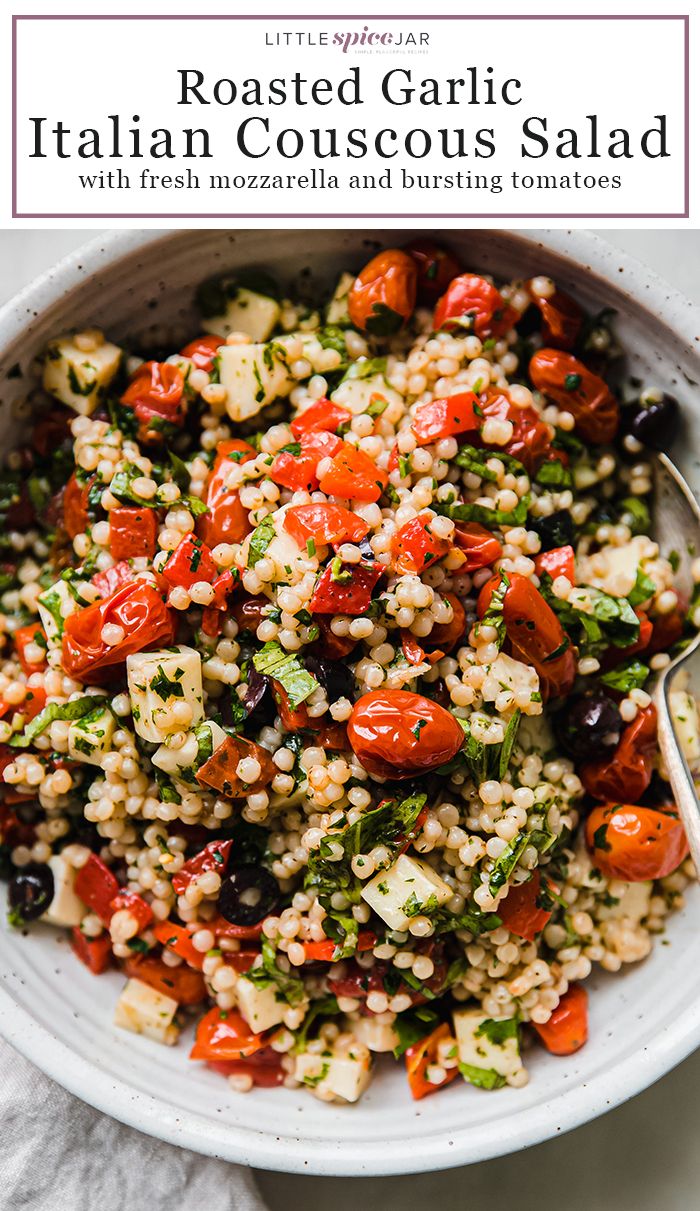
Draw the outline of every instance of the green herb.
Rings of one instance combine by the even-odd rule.
[[[147,942],[143,938],[135,937],[128,940],[127,943],[128,947],[133,951],[140,954],[147,954],[150,948]]]
[[[421,1006],[421,1007],[398,1014],[393,1024],[395,1032],[399,1040],[393,1051],[394,1058],[399,1059],[404,1055],[407,1049],[423,1039],[435,1029],[439,1022],[438,1014],[434,1010]]]
[[[506,847],[494,862],[489,881],[489,891],[493,896],[505,886],[516,867],[525,849],[529,843],[529,834],[518,834]]]
[[[196,496],[188,495],[182,497],[181,502],[191,513],[196,518],[202,516],[209,512],[206,503]]]
[[[656,585],[644,572],[640,564],[637,569],[635,584],[631,592],[627,595],[627,599],[632,607],[638,606],[647,601],[656,593]]]
[[[501,450],[482,450],[469,445],[461,446],[453,461],[455,464],[487,481],[498,482],[498,476],[497,472],[486,466],[487,462],[495,458],[499,460],[509,472],[517,476],[528,475],[525,467],[518,460]]]
[[[328,1061],[324,1061],[319,1072],[314,1075],[309,1074],[305,1074],[302,1078],[304,1085],[312,1089],[317,1087],[322,1080],[326,1078],[330,1069],[330,1065]]]
[[[564,384],[565,391],[572,392],[578,389],[581,384],[582,376],[576,372],[565,375]]]
[[[183,494],[188,494],[191,481],[191,475],[185,463],[177,454],[168,449],[168,455],[170,463],[173,480]]]
[[[309,1009],[300,1028],[294,1032],[295,1042],[293,1048],[294,1053],[305,1052],[311,1028],[320,1018],[336,1015],[340,1012],[336,997],[329,995],[316,1000],[312,1001]]]
[[[590,586],[583,586],[591,603],[592,613],[588,613],[555,596],[551,590],[552,578],[548,573],[542,573],[540,580],[540,592],[559,618],[569,636],[578,647],[581,653],[589,654],[599,652],[611,645],[622,648],[630,646],[636,642],[639,636],[639,620],[627,599],[612,596]]]
[[[553,459],[542,464],[535,476],[535,482],[542,486],[566,489],[573,487],[573,478],[570,470],[560,459]]]
[[[365,322],[366,331],[374,336],[383,337],[396,334],[403,327],[404,319],[400,314],[382,302],[374,302],[372,312]]]
[[[640,497],[626,497],[619,503],[619,519],[631,529],[633,535],[647,535],[651,527],[651,518],[648,504]]]
[[[330,565],[331,571],[331,577],[333,581],[344,584],[352,582],[352,570],[344,567],[340,556],[335,556]]]
[[[316,555],[316,546],[314,538],[311,537],[307,539],[306,546],[307,555],[310,559]]]
[[[377,418],[381,416],[388,406],[389,401],[380,395],[374,395],[365,411],[370,417]]]
[[[498,780],[502,781],[505,777],[507,773],[521,718],[521,712],[519,708],[516,708],[508,724],[500,749],[498,773]]]
[[[505,1077],[498,1073],[493,1069],[487,1069],[470,1065],[460,1062],[458,1065],[461,1075],[471,1084],[479,1088],[487,1090],[491,1090],[502,1088],[506,1083]]]
[[[304,667],[298,657],[285,651],[277,641],[271,641],[266,643],[260,651],[253,655],[253,665],[259,673],[266,674],[278,681],[286,692],[290,706],[294,709],[307,699],[318,687],[318,682]]]
[[[482,1022],[475,1032],[476,1037],[485,1037],[492,1045],[501,1046],[509,1039],[518,1037],[518,1023],[516,1017],[503,1020],[488,1019]]]
[[[606,851],[610,851],[612,847],[611,846],[607,839],[607,824],[603,824],[593,833],[593,844],[595,849]]]
[[[253,532],[249,541],[247,564],[248,568],[253,568],[263,557],[268,547],[274,538],[276,533],[272,516],[268,515],[261,521]]]
[[[504,599],[511,582],[506,572],[501,570],[501,577],[499,585],[493,590],[488,607],[481,621],[481,625],[487,625],[493,627],[497,632],[496,642],[499,649],[503,646],[506,636],[506,631],[504,615]]]
[[[379,358],[365,359],[354,362],[350,365],[342,381],[363,380],[379,375],[385,376],[387,367],[387,361],[386,357],[377,357]]]
[[[526,495],[520,499],[517,505],[514,509],[506,511],[472,503],[463,503],[434,501],[431,507],[438,513],[449,517],[456,522],[476,522],[488,528],[493,528],[497,526],[521,526],[526,523],[530,497]]]
[[[14,747],[28,747],[37,736],[41,734],[56,720],[75,720],[81,718],[94,710],[96,703],[95,695],[87,695],[64,704],[52,703],[47,706],[27,725],[22,733],[11,737],[8,743]]]
[[[244,976],[259,989],[276,984],[278,997],[286,1001],[291,1005],[298,1005],[305,1000],[306,994],[303,981],[299,977],[281,971],[276,962],[276,949],[273,942],[263,935],[262,940],[262,966],[251,968]]]
[[[165,672],[162,665],[159,665],[157,673],[150,682],[150,688],[164,701],[171,697],[184,698],[184,689],[181,683],[181,679],[184,675],[184,670],[178,668],[175,672],[175,679],[170,679]]]
[[[647,665],[636,659],[632,658],[600,676],[601,682],[610,688],[622,693],[628,693],[633,689],[642,688],[650,674],[650,670]]]

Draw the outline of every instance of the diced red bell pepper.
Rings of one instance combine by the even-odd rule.
[[[204,335],[188,343],[181,351],[182,356],[190,359],[194,364],[196,368],[210,372],[213,367],[215,355],[220,347],[226,343],[225,338],[217,335]]]
[[[169,557],[162,570],[163,575],[171,585],[189,588],[195,583],[201,581],[211,583],[216,576],[216,565],[207,544],[189,532],[182,539]]]
[[[443,1023],[423,1039],[407,1048],[404,1056],[407,1075],[412,1097],[417,1101],[447,1085],[459,1075],[459,1067],[444,1069],[444,1077],[437,1085],[427,1079],[427,1071],[429,1067],[438,1067],[438,1049],[441,1042],[451,1037],[450,1029],[447,1023]]]
[[[294,539],[302,550],[306,549],[308,540],[312,539],[316,544],[337,544],[345,542],[356,543],[368,534],[370,528],[366,522],[356,514],[340,506],[328,503],[318,503],[309,505],[288,507],[284,515],[284,528]]]
[[[36,672],[42,671],[46,665],[46,637],[41,623],[37,621],[17,629],[12,636],[18,659],[23,670],[28,676]],[[42,650],[41,659],[37,662],[30,662],[26,656],[26,650],[29,645],[39,646]]]
[[[335,962],[336,943],[331,939],[321,941],[304,943],[305,956],[307,961]],[[370,930],[360,930],[358,937],[356,952],[360,953],[372,950],[377,941],[376,935]]]
[[[121,890],[116,876],[96,854],[91,853],[86,863],[77,871],[74,883],[75,894],[91,911],[97,915],[104,925],[109,925],[113,911],[112,902]]]
[[[334,561],[324,569],[317,582],[310,603],[310,611],[315,614],[347,614],[355,616],[364,615],[370,606],[372,592],[383,573],[383,567],[375,562],[343,566],[339,574],[343,577],[349,572],[348,580],[334,578]]]
[[[122,910],[128,911],[138,921],[138,933],[140,933],[153,922],[153,912],[149,903],[145,900],[139,894],[123,889],[116,894],[111,903],[112,914]]]
[[[109,515],[110,537],[109,541],[110,553],[115,560],[143,557],[152,558],[156,549],[158,526],[156,511],[146,507],[120,507],[110,511]]]
[[[269,471],[270,478],[276,483],[293,491],[314,490],[318,488],[317,466],[322,459],[332,457],[339,451],[343,443],[335,434],[320,430],[314,430],[302,435],[299,441],[300,452],[282,451],[275,458]]]
[[[499,903],[497,912],[505,928],[516,935],[529,941],[533,941],[535,937],[546,925],[552,914],[552,908],[545,908],[540,905],[541,879],[540,872],[536,870],[530,880],[510,887],[507,896]]]
[[[388,482],[387,472],[379,468],[366,453],[345,442],[333,458],[330,466],[320,481],[320,490],[329,495],[365,502],[377,502]]]
[[[130,957],[124,961],[124,970],[128,976],[142,981],[164,995],[171,997],[181,1005],[189,1006],[198,1004],[207,997],[207,989],[201,973],[184,964],[176,967],[170,967],[160,958],[151,955]]]
[[[428,513],[422,513],[407,522],[393,535],[391,547],[392,567],[399,573],[419,574],[451,551],[451,543],[434,535],[429,528],[433,516]]]
[[[92,575],[91,582],[98,591],[102,599],[110,596],[125,585],[133,581],[134,577],[133,569],[127,560],[121,560],[110,568]]]
[[[413,665],[419,665],[426,661],[432,666],[434,664],[443,657],[445,653],[440,649],[436,649],[428,653],[425,652],[414,635],[408,630],[402,628],[400,632],[403,655],[408,662]]]
[[[264,918],[260,921],[248,926],[234,924],[220,916],[208,923],[216,938],[225,937],[236,939],[242,941],[251,941],[260,938],[263,930]]]
[[[456,434],[477,430],[479,426],[479,419],[475,410],[478,400],[473,391],[464,391],[445,398],[436,399],[419,407],[416,411],[411,427],[413,433],[419,445],[427,445]]]
[[[191,1059],[217,1062],[244,1059],[267,1045],[268,1036],[264,1034],[256,1034],[237,1011],[233,1010],[224,1011],[215,1006],[199,1021],[196,1031],[195,1042],[190,1054]]]
[[[554,1055],[566,1056],[574,1053],[584,1045],[588,1038],[588,997],[585,988],[578,984],[572,984],[562,998],[548,1021],[543,1024],[531,1023],[547,1049]]]
[[[299,439],[305,434],[316,431],[324,431],[336,433],[341,424],[345,424],[352,420],[352,414],[349,410],[326,399],[326,397],[318,400],[298,416],[292,420],[290,427],[295,438]]]
[[[464,552],[466,556],[466,562],[462,567],[463,571],[472,572],[491,565],[502,556],[502,548],[499,540],[484,527],[478,523],[464,523],[455,528],[453,537],[454,545]]]
[[[88,506],[88,499],[91,485],[95,477],[90,478],[84,482],[80,482],[74,472],[67,481],[63,495],[63,525],[71,540],[81,533],[85,532],[89,525]]]
[[[537,574],[541,576],[544,571],[554,578],[562,576],[569,580],[571,584],[575,584],[575,559],[573,547],[569,545],[543,552],[536,556],[534,561]]]
[[[192,935],[185,927],[169,921],[157,923],[153,932],[158,942],[181,958],[190,966],[198,970],[202,969],[205,956],[203,952],[197,950],[192,943]]]
[[[174,875],[172,881],[173,890],[179,895],[183,894],[193,879],[205,872],[213,870],[221,875],[225,872],[232,843],[231,840],[211,841],[201,851],[185,862],[179,872]]]
[[[46,690],[42,686],[29,688],[25,700],[18,709],[24,717],[25,722],[29,722],[35,718],[46,706],[47,696]]]
[[[93,974],[101,974],[112,965],[112,945],[110,935],[106,932],[95,938],[88,938],[79,927],[74,927],[71,932],[71,947],[77,956]]]
[[[248,461],[256,457],[256,450],[248,443],[235,438],[217,443],[216,456],[213,469],[207,485],[206,503],[208,512],[197,519],[196,530],[198,536],[212,549],[221,543],[240,543],[252,529],[248,517],[248,510],[241,504],[238,490],[227,488],[227,479],[233,462]]]

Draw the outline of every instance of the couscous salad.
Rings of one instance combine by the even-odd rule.
[[[624,398],[612,316],[588,314],[547,276],[503,283],[475,274],[430,240],[378,252],[359,272],[346,272],[323,306],[286,295],[267,273],[247,271],[204,283],[197,292],[201,319],[183,348],[124,349],[95,329],[56,335],[42,357],[30,439],[6,457],[1,496],[0,850],[11,926],[29,932],[36,921],[67,931],[78,961],[114,984],[114,1023],[214,1067],[242,1092],[256,1085],[304,1087],[321,1100],[356,1102],[381,1064],[399,1061],[414,1099],[461,1079],[483,1091],[525,1084],[537,1048],[568,1056],[587,1042],[588,975],[644,959],[695,872],[658,753],[650,680],[698,622],[699,608],[674,588],[675,552],[664,558],[650,536],[653,451],[671,439],[679,404],[654,383]],[[677,689],[672,703],[690,765],[700,758],[697,704]]]

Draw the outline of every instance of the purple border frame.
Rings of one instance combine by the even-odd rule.
[[[16,219],[252,219],[265,220],[292,219],[344,219],[403,220],[426,219],[450,220],[481,219],[688,219],[690,215],[690,82],[689,14],[440,14],[421,17],[380,14],[339,14],[331,15],[307,14],[57,14],[16,14],[12,16],[12,171],[11,175],[12,203],[11,218]],[[684,29],[684,208],[683,212],[651,213],[534,212],[494,214],[490,212],[447,213],[294,213],[202,212],[134,213],[82,212],[69,213],[19,212],[17,208],[17,31],[19,21],[139,20],[196,21],[221,20],[269,21],[273,17],[279,21],[303,20],[392,21],[420,20],[425,21],[458,20],[557,21],[682,21]]]

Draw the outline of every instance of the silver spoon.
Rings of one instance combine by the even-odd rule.
[[[654,476],[655,498],[653,536],[664,556],[677,551],[680,560],[675,579],[676,584],[682,594],[689,598],[693,588],[691,565],[695,556],[700,556],[700,507],[688,484],[666,454],[659,453],[654,460]],[[700,646],[700,631],[685,649],[662,670],[657,678],[653,695],[658,714],[658,742],[677,807],[684,825],[695,867],[700,873],[700,806],[693,777],[675,731],[669,696],[673,688],[673,682],[681,667],[691,674],[700,668],[697,657]]]

